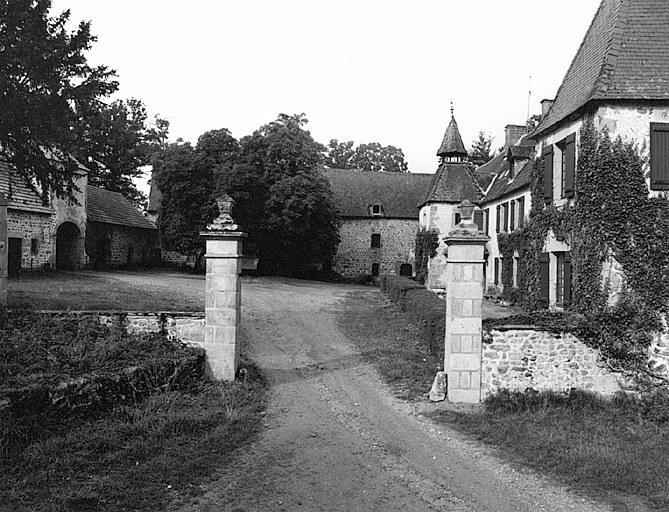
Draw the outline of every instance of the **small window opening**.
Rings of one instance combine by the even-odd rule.
[[[381,246],[381,235],[376,233],[371,235],[371,248],[380,248]]]
[[[372,277],[377,277],[379,276],[380,268],[380,264],[378,263],[373,263],[371,269]]]
[[[381,214],[381,205],[379,204],[376,204],[372,205],[372,215],[375,216],[380,216]]]
[[[32,255],[36,255],[38,252],[39,248],[38,239],[36,238],[32,238],[31,241],[31,253]]]

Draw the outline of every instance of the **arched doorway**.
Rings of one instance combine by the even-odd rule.
[[[73,222],[65,222],[59,226],[56,235],[56,268],[59,270],[72,270],[78,267],[79,261],[79,254],[80,232],[79,228]]]
[[[400,276],[407,277],[411,277],[413,274],[413,269],[412,265],[408,263],[405,263],[400,265],[400,273],[399,271]]]

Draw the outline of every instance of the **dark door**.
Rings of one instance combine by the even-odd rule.
[[[21,267],[22,245],[22,238],[8,238],[8,275],[11,277],[16,276],[20,273]]]

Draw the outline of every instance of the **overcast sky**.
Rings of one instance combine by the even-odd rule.
[[[143,100],[152,116],[156,113],[170,121],[170,140],[180,137],[194,143],[203,132],[227,127],[238,140],[281,114],[305,113],[310,122],[307,126],[316,140],[325,144],[331,139],[360,143],[375,142],[402,148],[411,173],[434,173],[437,167],[436,153],[450,118],[450,99],[465,144],[468,148],[480,130],[494,136],[494,149],[504,144],[503,128],[507,124],[523,124],[528,116],[528,94],[531,89],[529,114],[539,113],[541,99],[553,98],[601,0],[565,0],[550,2],[543,0],[339,0],[334,2],[291,0],[181,0],[53,0],[53,14],[69,8],[72,21],[90,20],[98,40],[89,54],[89,61],[116,69],[121,83],[117,99],[134,97]]]

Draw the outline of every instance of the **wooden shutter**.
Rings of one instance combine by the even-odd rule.
[[[524,227],[524,218],[525,214],[524,209],[524,197],[517,199],[518,207],[518,228],[521,229]]]
[[[549,304],[549,253],[542,253],[539,258],[540,274],[539,284],[540,292],[540,297],[541,303],[547,307]]]
[[[543,175],[544,181],[544,201],[547,203],[551,203],[553,199],[553,146],[552,145],[545,147],[542,153],[544,169]]]
[[[509,228],[508,207],[508,202],[502,205],[503,215],[503,228],[504,232],[507,232]]]
[[[650,134],[650,165],[651,171],[650,188],[653,190],[669,190],[669,123],[651,123]]]
[[[564,184],[563,197],[573,197],[574,193],[575,163],[575,134],[571,134],[565,139],[563,148],[564,154],[563,163],[564,161]]]
[[[481,210],[476,210],[474,211],[473,220],[474,222],[477,226],[479,231],[483,231],[484,227],[483,222],[484,222],[483,217],[483,211]]]
[[[484,210],[485,226],[485,234],[488,235],[489,233],[489,216],[490,212],[489,208],[488,208]]]
[[[494,262],[494,284],[497,285],[499,284],[499,273],[500,259],[495,257]]]
[[[571,287],[572,283],[571,274],[571,266],[570,253],[566,252],[564,255],[564,272],[563,283],[564,287],[563,294],[563,303],[565,307],[569,306],[571,303]]]
[[[512,232],[515,228],[515,214],[516,210],[515,205],[516,201],[513,199],[510,203],[510,229]]]
[[[501,210],[501,206],[499,204],[496,208],[496,232],[499,233],[500,231]]]

